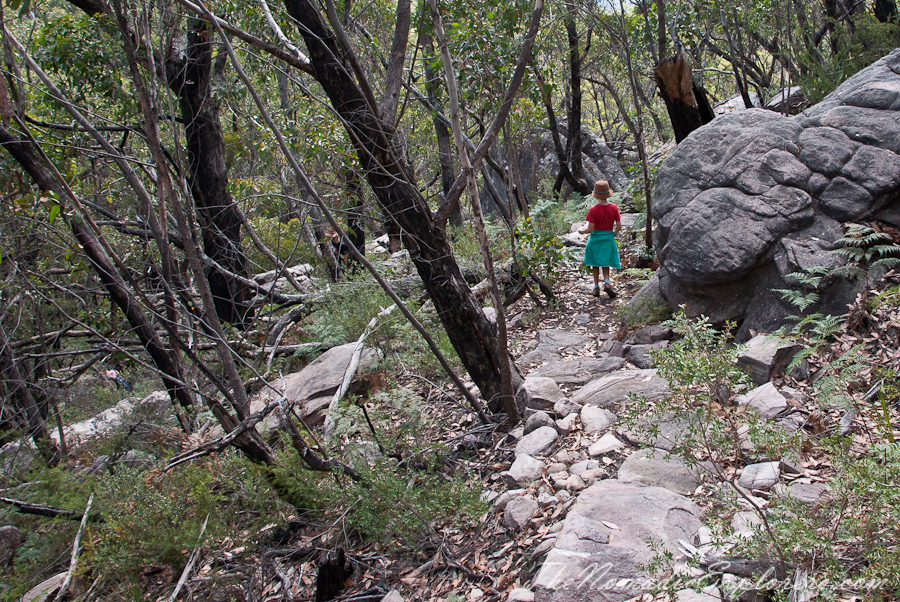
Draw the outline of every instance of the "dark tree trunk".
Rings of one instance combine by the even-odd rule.
[[[30,385],[25,379],[19,369],[17,359],[0,323],[0,373],[15,402],[15,406],[19,417],[26,426],[26,433],[33,441],[44,458],[49,463],[55,463],[58,458],[57,447],[49,435],[45,417],[42,416],[31,390]]]
[[[711,121],[714,115],[703,89],[694,84],[689,63],[683,48],[679,47],[674,58],[665,59],[657,66],[654,72],[660,94],[665,102],[672,124],[677,144],[681,142],[694,130]]]
[[[344,54],[332,32],[326,28],[318,8],[306,0],[284,0],[288,12],[297,21],[299,31],[304,38],[317,79],[328,96],[333,107],[343,119],[369,184],[386,216],[399,227],[403,241],[429,293],[451,342],[485,399],[501,399],[500,361],[510,361],[507,357],[499,358],[497,334],[476,301],[461,274],[444,231],[436,225],[407,165],[393,153],[393,129],[379,120],[372,105],[368,103],[360,88],[343,66]]]
[[[874,13],[876,18],[882,23],[895,22],[898,20],[898,15],[896,3],[892,0],[875,0]]]
[[[187,37],[188,41],[184,59],[169,58],[167,62],[169,85],[178,97],[184,123],[190,176],[190,190],[198,210],[203,236],[204,252],[214,261],[236,275],[246,278],[248,274],[246,259],[241,246],[241,215],[229,192],[223,135],[217,107],[211,96],[212,56],[213,47],[208,24],[199,20],[191,20]],[[219,319],[242,329],[252,322],[254,312],[248,303],[253,295],[246,285],[212,268],[207,268],[207,277]]]
[[[583,166],[581,120],[582,108],[581,67],[584,55],[579,50],[579,40],[575,18],[575,6],[570,2],[566,2],[567,13],[565,19],[569,49],[570,75],[570,99],[568,117],[568,135],[566,152],[571,178],[569,182],[573,189],[581,195],[590,194],[593,188],[593,183],[588,183]],[[588,51],[590,44],[590,32],[588,32],[588,40],[584,54]]]

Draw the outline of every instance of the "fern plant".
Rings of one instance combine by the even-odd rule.
[[[861,224],[850,224],[844,236],[836,241],[838,247],[832,252],[846,260],[846,264],[833,270],[834,275],[842,276],[864,281],[866,289],[866,295],[874,279],[888,270],[900,264],[900,246],[894,243],[890,235]]]

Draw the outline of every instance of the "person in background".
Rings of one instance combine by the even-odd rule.
[[[326,237],[330,240],[334,254],[338,264],[336,269],[338,274],[342,273],[348,264],[349,254],[349,247],[341,238],[337,232],[333,228],[328,228],[325,232]]]
[[[617,205],[608,201],[612,193],[606,180],[597,180],[591,196],[598,201],[587,213],[587,227],[578,230],[579,234],[590,234],[585,250],[584,264],[592,268],[594,283],[593,296],[598,297],[600,290],[599,277],[600,267],[603,271],[604,291],[611,299],[617,295],[610,282],[610,268],[622,269],[615,238],[621,230],[621,218]]]

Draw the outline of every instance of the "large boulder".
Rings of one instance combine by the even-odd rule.
[[[535,602],[617,602],[640,596],[648,578],[641,566],[649,563],[661,548],[675,553],[680,539],[691,543],[701,526],[701,509],[687,498],[663,488],[603,479],[582,492],[568,514],[563,527],[534,580]]]
[[[655,244],[661,265],[658,283],[660,296],[672,307],[685,305],[688,316],[707,315],[717,325],[731,319],[742,324],[737,337],[743,341],[752,330],[770,332],[797,310],[771,290],[793,288],[787,274],[817,265],[836,266],[840,260],[829,252],[842,234],[841,222],[878,218],[900,226],[897,203],[900,193],[900,48],[846,81],[822,102],[793,118],[762,109],[749,109],[719,117],[684,140],[662,165],[652,205],[653,216],[660,223],[655,232]],[[808,310],[842,314],[858,292],[858,283],[832,277],[819,283],[820,302]]]
[[[555,179],[559,171],[559,163],[552,138],[549,130],[541,130],[528,137],[532,145],[520,147],[518,160],[521,171],[521,180],[527,193],[537,190],[542,180]],[[582,157],[587,179],[591,183],[598,179],[606,179],[614,191],[624,191],[628,183],[628,178],[621,166],[616,155],[604,142],[601,137],[582,126]],[[561,141],[565,147],[567,139],[567,127],[565,119],[559,122]],[[504,190],[504,183],[498,179],[496,183],[498,189]],[[567,194],[572,190],[565,184],[563,192]]]
[[[340,346],[331,348],[300,371],[271,382],[251,399],[251,413],[262,410],[268,403],[282,396],[297,406],[305,423],[313,427],[324,420],[324,412],[338,388],[341,384],[357,344],[353,342]],[[355,379],[352,384],[349,393],[353,393],[357,389],[360,376],[372,370],[379,358],[378,351],[366,347],[362,352]],[[277,428],[277,418],[271,413],[262,424],[261,430],[270,433]]]

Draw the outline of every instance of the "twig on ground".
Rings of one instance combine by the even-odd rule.
[[[209,514],[207,514],[198,537],[198,542],[191,555],[187,564],[184,569],[178,582],[174,590],[169,598],[169,602],[174,602],[177,596],[184,585],[196,562],[199,557],[203,539],[203,536],[208,523]]]
[[[77,559],[80,549],[80,543],[82,535],[88,520],[90,509],[92,505],[94,497],[92,492],[89,498],[78,530],[74,541],[73,546],[70,564],[63,582],[52,602],[59,602],[67,593],[77,565]]]

